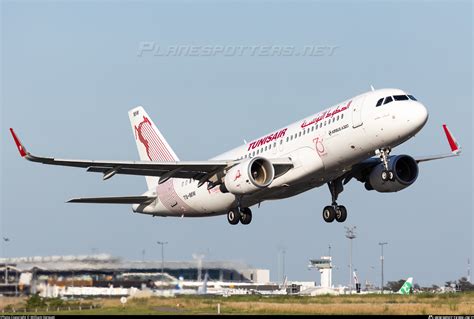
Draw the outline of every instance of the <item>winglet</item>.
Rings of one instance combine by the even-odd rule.
[[[443,124],[443,128],[447,138],[448,142],[450,146],[451,150],[452,153],[457,155],[458,154],[461,152],[461,149],[455,139],[452,135],[446,124]]]
[[[21,157],[25,157],[27,154],[26,148],[23,146],[16,134],[12,128],[10,128],[10,131],[12,135],[19,152],[21,156]]]

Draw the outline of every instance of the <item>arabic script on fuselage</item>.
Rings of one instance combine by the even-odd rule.
[[[314,124],[316,124],[326,119],[329,119],[342,112],[343,112],[349,108],[351,104],[352,100],[351,100],[344,106],[337,106],[337,107],[333,109],[329,109],[317,114],[315,118],[314,118],[310,121],[304,120],[300,127],[303,128],[303,129]]]

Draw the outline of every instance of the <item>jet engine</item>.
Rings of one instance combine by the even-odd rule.
[[[233,194],[240,195],[250,194],[271,184],[275,175],[274,168],[271,162],[264,158],[260,157],[254,157],[256,158],[249,159],[234,166],[227,172],[224,178],[224,183],[221,187],[221,192],[229,192]]]
[[[370,173],[368,180],[365,185],[366,189],[370,190],[374,189],[379,192],[397,192],[413,184],[417,178],[419,170],[417,162],[411,157],[407,155],[398,155],[394,156],[389,156],[388,167],[393,173],[393,180],[384,181],[382,178],[382,173],[384,169],[384,165],[380,164],[374,167]]]

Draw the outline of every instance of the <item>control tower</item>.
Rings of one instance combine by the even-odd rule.
[[[323,256],[319,259],[314,259],[310,260],[310,262],[308,266],[308,268],[317,268],[321,275],[320,286],[324,288],[332,288],[332,257],[330,256]]]

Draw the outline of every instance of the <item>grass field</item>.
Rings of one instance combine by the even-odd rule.
[[[129,298],[128,302],[123,307],[118,299],[92,299],[84,301],[84,303],[98,305],[100,308],[89,310],[67,310],[59,311],[31,310],[29,314],[102,314],[106,315],[115,314],[217,314],[217,304],[220,304],[221,314],[386,314],[459,315],[474,314],[474,293],[457,293],[455,294],[420,294],[408,296],[396,295],[357,295],[308,297],[292,296],[233,296],[229,297],[201,296],[184,296],[169,298],[152,297],[148,298]],[[0,298],[0,309],[5,309],[5,314],[13,314],[10,307],[23,311],[26,299],[14,298]],[[20,311],[14,314],[19,315]]]

